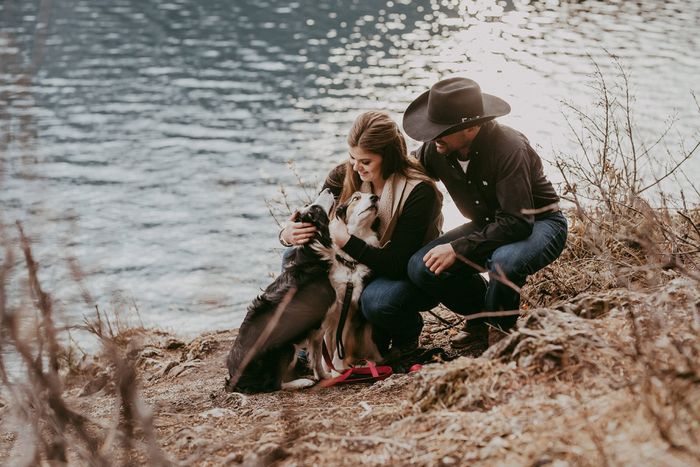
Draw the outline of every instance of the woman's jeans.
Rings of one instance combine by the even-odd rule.
[[[361,310],[366,319],[373,325],[374,339],[381,351],[387,350],[390,339],[393,346],[412,345],[420,335],[423,325],[423,321],[419,312],[429,310],[436,306],[438,301],[422,292],[408,279],[397,280],[384,277],[377,277],[366,285],[360,297]]]
[[[361,311],[368,322],[372,324],[374,339],[381,351],[388,349],[389,341],[393,341],[394,346],[413,343],[419,336],[424,324],[419,312],[432,309],[439,302],[418,289],[408,278],[396,280],[383,277],[376,277],[366,284],[360,298]],[[292,248],[288,248],[283,255],[283,264],[292,252]],[[309,316],[317,316],[319,313],[305,313]],[[324,314],[328,307],[318,311]]]
[[[453,241],[484,227],[473,222],[467,223],[448,232],[425,246],[413,255],[409,262],[408,271],[409,277],[414,284],[427,295],[441,302],[452,311],[464,315],[485,311],[495,311],[518,310],[520,305],[520,294],[512,286],[497,279],[504,276],[511,282],[519,287],[524,285],[527,277],[548,265],[558,257],[565,247],[567,235],[567,220],[561,212],[555,212],[542,217],[535,221],[531,235],[524,240],[504,245],[494,250],[483,266],[488,270],[490,279],[488,283],[475,269],[457,260],[455,264],[437,276],[426,267],[423,258],[433,247]],[[488,320],[493,324],[505,329],[514,326],[517,316]]]

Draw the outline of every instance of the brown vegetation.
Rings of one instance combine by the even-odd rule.
[[[58,340],[63,331],[53,320],[51,296],[41,288],[29,240],[17,225],[36,318],[32,327],[20,324],[32,311],[7,309],[5,281],[14,266],[14,249],[2,230],[0,237],[5,250],[0,271],[0,377],[4,385],[0,402],[0,457],[16,465],[58,464],[83,465],[141,464],[224,465],[357,465],[700,465],[700,277],[697,266],[700,243],[700,210],[682,194],[675,201],[662,190],[664,181],[683,176],[681,165],[699,146],[684,152],[664,170],[651,156],[661,143],[643,144],[635,134],[625,73],[620,70],[618,90],[599,76],[601,104],[590,112],[571,109],[580,127],[570,124],[579,141],[581,154],[556,161],[564,181],[564,194],[573,206],[568,212],[570,237],[566,251],[556,263],[530,278],[525,290],[528,305],[515,330],[479,358],[462,357],[425,366],[418,373],[398,374],[376,384],[254,395],[224,392],[224,359],[236,332],[209,333],[187,343],[159,331],[121,329],[99,312],[84,326],[104,343],[100,355],[78,358]],[[426,314],[427,325],[420,340],[423,346],[445,346],[454,329]],[[20,360],[23,373],[11,377],[5,357],[10,352]],[[446,310],[436,309],[439,317],[455,320]]]

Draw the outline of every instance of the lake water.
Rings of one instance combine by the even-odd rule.
[[[157,0],[146,2],[131,0],[5,0],[0,3],[0,215],[9,239],[16,241],[15,220],[21,220],[32,239],[44,287],[56,300],[58,312],[66,323],[78,323],[95,308],[81,300],[81,285],[103,310],[138,307],[143,322],[184,333],[235,327],[242,319],[247,305],[278,269],[281,250],[271,209],[279,210],[279,186],[285,186],[291,206],[306,198],[296,176],[313,186],[346,154],[345,135],[354,117],[364,109],[386,109],[398,119],[409,102],[439,79],[455,75],[473,77],[485,91],[509,101],[513,113],[500,120],[526,133],[545,159],[572,148],[570,132],[564,123],[562,99],[584,108],[594,103],[592,56],[606,73],[615,75],[615,65],[606,52],[617,55],[630,74],[641,135],[652,141],[670,117],[677,119],[669,141],[697,142],[698,111],[691,95],[700,75],[700,1],[633,2],[621,1],[349,1]],[[12,307],[28,306],[20,251],[15,247],[16,270],[8,284]],[[83,271],[82,283],[75,282],[68,259],[75,258]],[[700,166],[696,159],[687,168],[697,178]],[[447,205],[450,226],[460,222]],[[297,176],[286,163],[294,159]]]

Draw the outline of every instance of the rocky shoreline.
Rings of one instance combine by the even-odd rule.
[[[87,430],[100,439],[99,450],[113,463],[197,465],[592,465],[700,465],[698,448],[700,401],[697,357],[700,353],[700,289],[695,281],[677,278],[656,289],[636,291],[618,289],[598,294],[585,294],[551,309],[532,309],[519,319],[518,329],[478,358],[458,357],[448,362],[429,363],[416,373],[396,374],[381,382],[252,395],[224,392],[225,358],[236,332],[206,333],[187,343],[161,331],[133,330],[119,338],[119,351],[136,368],[132,383],[138,394],[130,440],[119,439],[116,427],[124,428],[124,394],[113,359],[102,355],[81,360],[66,376],[62,396],[68,408],[85,416]],[[32,437],[22,431],[22,414],[8,401],[1,408],[0,458],[22,461]],[[451,329],[428,315],[420,345],[446,347]],[[67,447],[69,465],[83,465],[85,460],[79,443]],[[448,318],[450,313],[439,309],[435,311]]]

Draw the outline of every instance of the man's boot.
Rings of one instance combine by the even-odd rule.
[[[466,322],[462,330],[455,335],[451,340],[451,345],[454,350],[458,350],[460,354],[475,357],[479,356],[488,348],[489,342],[489,333],[486,321],[476,321]]]

